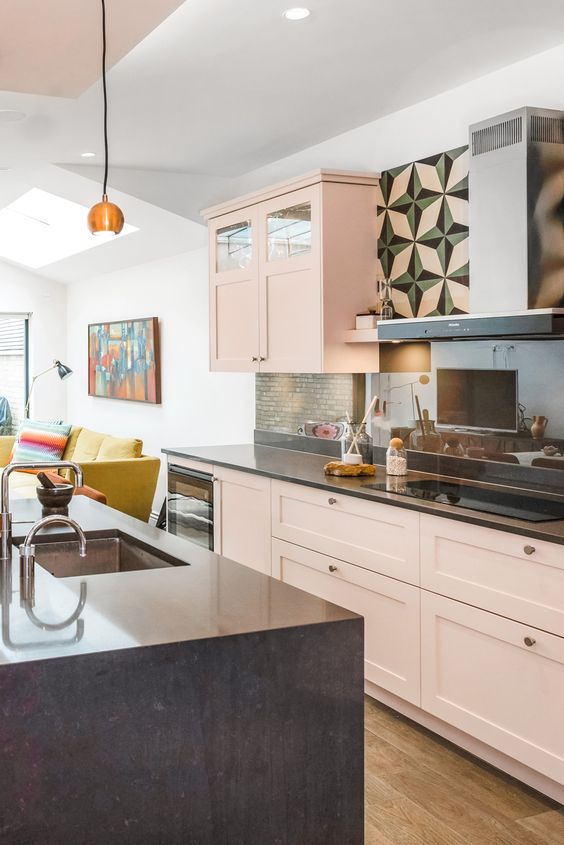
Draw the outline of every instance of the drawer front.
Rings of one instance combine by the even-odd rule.
[[[365,620],[365,679],[417,705],[420,703],[420,590],[412,586],[330,557],[277,539],[272,539],[272,575],[287,583],[363,616]]]
[[[421,591],[422,706],[425,710],[564,785],[564,639],[434,594]]]
[[[564,637],[564,546],[446,519],[421,515],[421,583],[424,588],[560,635]]]
[[[275,481],[272,486],[273,517],[272,522],[273,536],[412,584],[419,584],[419,513],[342,494]]]

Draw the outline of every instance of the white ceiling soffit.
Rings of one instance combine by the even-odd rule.
[[[187,218],[202,224],[201,210],[238,192],[240,184],[234,179],[185,172],[117,167],[111,167],[111,184],[112,188]],[[102,183],[103,167],[98,165],[58,165],[63,168],[82,177]]]
[[[0,17],[2,37],[0,71],[0,90],[60,97],[77,97],[100,77],[101,47],[101,0],[0,0]],[[181,4],[182,0],[107,0],[108,64],[109,68],[127,53]]]

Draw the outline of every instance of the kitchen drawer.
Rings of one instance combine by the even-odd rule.
[[[272,575],[287,583],[363,616],[365,620],[365,676],[367,680],[419,706],[420,701],[420,592],[418,588],[293,544],[272,539]]]
[[[564,785],[564,639],[437,595],[421,590],[422,704],[423,709],[558,782]]]
[[[289,483],[274,481],[272,485],[272,530],[273,536],[412,584],[419,584],[419,514],[416,512],[335,492],[331,492]]]
[[[426,589],[537,627],[564,636],[564,546],[491,529],[427,515],[421,515],[421,584]]]

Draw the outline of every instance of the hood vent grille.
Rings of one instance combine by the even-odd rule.
[[[531,141],[535,142],[544,143],[564,144],[564,119],[532,114],[531,117]]]
[[[471,136],[472,152],[472,156],[476,156],[487,153],[522,142],[522,133],[523,129],[521,116],[519,116],[499,123],[484,127],[473,132]]]

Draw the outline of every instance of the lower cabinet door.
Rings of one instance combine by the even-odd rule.
[[[422,590],[421,598],[422,706],[425,710],[560,783],[564,783],[564,638]]]
[[[272,539],[272,575],[287,583],[363,616],[365,620],[365,676],[367,680],[415,704],[420,705],[420,592],[418,588],[360,567],[284,541]]]
[[[257,475],[215,466],[215,499],[214,508],[216,551],[226,557],[266,574],[270,574],[271,517],[270,510],[270,479]]]

